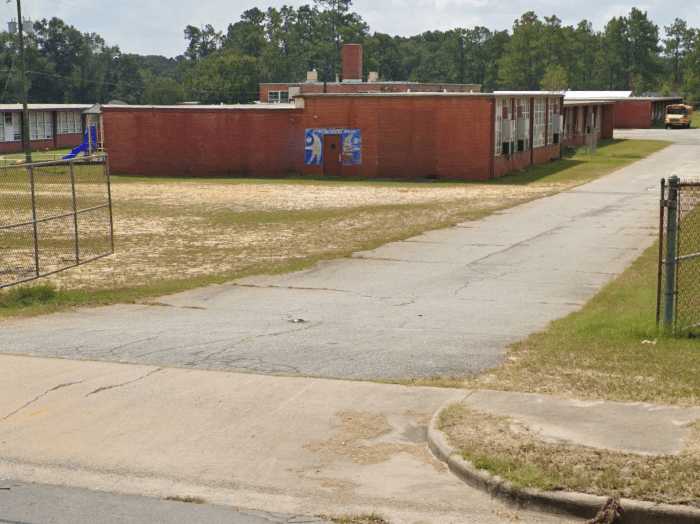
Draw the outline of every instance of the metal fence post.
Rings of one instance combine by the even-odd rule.
[[[679,185],[680,181],[677,176],[671,176],[668,181],[668,197],[666,206],[668,210],[667,216],[666,253],[665,268],[666,272],[665,285],[664,326],[667,330],[671,330],[674,324],[675,314],[676,290],[677,243],[678,237],[678,213]]]
[[[71,187],[74,230],[74,251],[76,263],[78,266],[80,263],[80,252],[79,239],[78,218],[78,214],[76,193],[75,174],[72,160],[69,164],[69,170]]]
[[[29,175],[31,196],[32,214],[33,235],[35,272],[38,278],[40,275],[39,255],[38,234],[37,213],[36,200],[36,194],[34,172],[32,167],[28,165],[27,170]]]
[[[115,251],[114,240],[114,226],[113,209],[111,185],[111,174],[109,161],[109,157],[105,154],[103,158],[104,163],[103,166],[103,172],[106,178],[108,203],[109,223],[110,232],[109,230],[110,240],[110,247],[112,255]]]
[[[656,323],[657,329],[660,325],[661,319],[661,311],[663,287],[664,243],[664,230],[666,215],[666,180],[665,178],[660,181],[660,202],[659,225],[658,267],[657,274],[657,290],[656,313]]]

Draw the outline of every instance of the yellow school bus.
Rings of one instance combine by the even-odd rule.
[[[676,127],[689,128],[693,109],[693,107],[685,104],[672,104],[667,106],[665,117],[665,125],[666,129]]]

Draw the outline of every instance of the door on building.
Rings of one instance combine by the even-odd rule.
[[[325,135],[323,138],[323,167],[324,175],[331,176],[340,176],[342,167],[342,156],[341,139],[340,135]]]

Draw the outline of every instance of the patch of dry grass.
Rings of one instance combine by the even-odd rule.
[[[450,442],[475,466],[507,479],[517,486],[553,490],[568,490],[605,496],[617,494],[623,497],[666,503],[700,505],[700,440],[700,424],[695,425],[691,442],[679,456],[647,456],[603,450],[569,444],[544,442],[526,426],[512,419],[478,412],[461,405],[452,405],[441,414],[440,427],[446,434]]]
[[[371,513],[373,514],[359,515],[351,515],[332,517],[322,517],[330,520],[336,524],[389,524],[389,522],[377,514]]]
[[[262,273],[289,261],[340,257],[390,241],[408,237],[432,228],[448,226],[460,221],[478,218],[489,212],[552,193],[556,189],[550,186],[523,187],[476,185],[429,187],[423,185],[383,187],[353,185],[341,186],[278,184],[177,183],[163,184],[120,183],[116,178],[113,184],[116,256],[50,278],[61,289],[96,289],[143,286],[158,280],[182,280],[215,275],[233,278],[254,269]]]

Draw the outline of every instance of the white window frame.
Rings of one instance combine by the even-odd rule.
[[[57,134],[61,135],[70,134],[82,134],[82,122],[81,113],[78,111],[61,111],[57,113]]]
[[[554,126],[555,110],[557,103],[556,99],[548,99],[548,106],[547,113],[548,111],[547,126],[547,145],[554,145]]]
[[[517,140],[524,140],[524,145],[523,152],[529,151],[531,147],[530,140],[530,99],[526,97],[518,99],[517,105],[522,108],[522,114],[520,115],[516,113],[517,118],[523,121],[523,133],[517,137]]]
[[[546,107],[545,98],[541,97],[536,97],[534,100],[534,112],[533,135],[533,148],[545,147],[546,143],[545,129],[546,125],[545,117],[546,111]]]
[[[275,90],[268,92],[268,103],[275,104],[284,104],[289,103],[289,90]]]
[[[503,110],[503,106],[504,98],[496,98],[495,109],[495,145],[494,156],[502,156],[502,126],[503,120],[502,116]]]
[[[48,140],[53,138],[53,116],[51,112],[41,111],[29,111],[29,128],[30,140],[34,141],[41,140]]]

